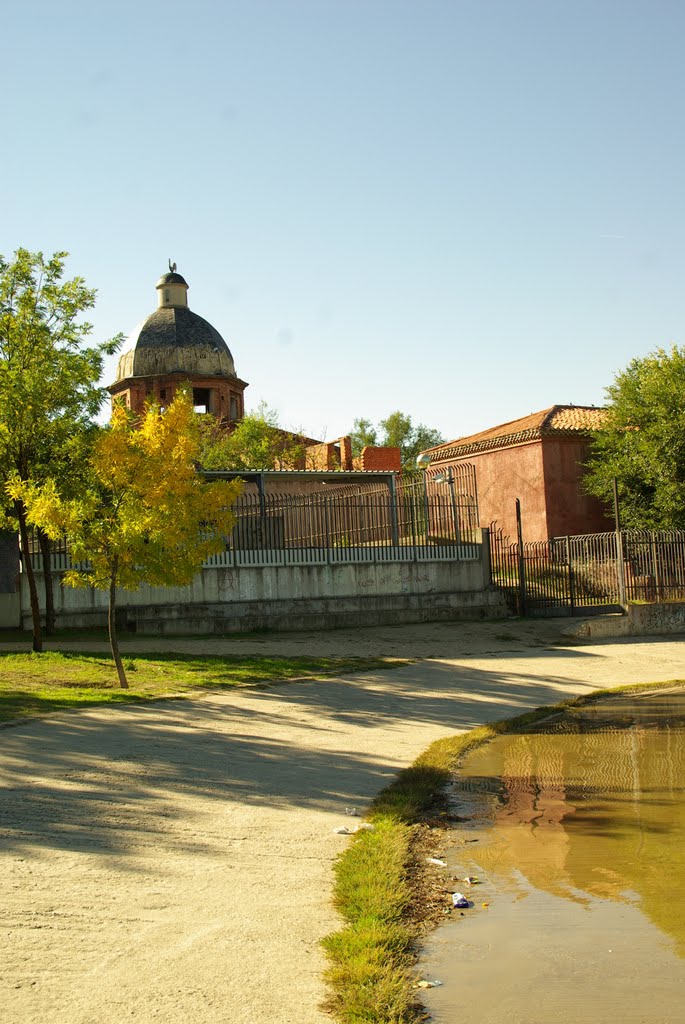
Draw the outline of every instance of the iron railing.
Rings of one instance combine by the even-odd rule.
[[[555,538],[548,541],[524,543],[522,547],[508,538],[493,523],[490,532],[492,581],[507,591],[520,614],[543,612],[573,613],[583,609],[620,607],[630,601],[662,602],[685,599],[685,531],[644,531],[632,530]]]
[[[207,567],[252,565],[313,564],[431,560],[473,560],[480,556],[474,467],[464,466],[460,475],[453,477],[447,487],[427,474],[410,475],[396,485],[359,487],[335,484],[307,494],[243,493],[234,505],[236,520],[230,537],[226,538],[225,549],[204,562]],[[51,562],[54,571],[63,571],[71,567],[66,544],[62,541],[53,544]],[[41,568],[39,548],[34,540],[35,568]]]

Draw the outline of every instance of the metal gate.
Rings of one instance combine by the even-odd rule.
[[[626,531],[555,538],[547,541],[526,543],[513,542],[493,523],[490,529],[492,582],[506,591],[513,610],[522,615],[565,615],[586,614],[588,610],[603,611],[618,610],[629,601],[656,602],[685,599],[685,531]]]

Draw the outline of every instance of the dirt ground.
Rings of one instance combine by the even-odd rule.
[[[170,1024],[323,1024],[320,938],[338,925],[330,902],[332,862],[348,841],[332,830],[351,821],[344,809],[364,806],[381,787],[435,738],[598,687],[685,677],[685,639],[573,642],[561,635],[569,620],[436,624],[194,641],[125,640],[125,650],[198,650],[204,653],[374,654],[421,659],[397,670],[252,690],[212,693],[196,700],[57,715],[0,731],[0,931],[4,953],[0,966],[0,1020],[18,1024],[111,1024],[124,1020]]]

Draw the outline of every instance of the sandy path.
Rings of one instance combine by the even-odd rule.
[[[543,646],[559,633],[560,622],[420,626],[246,639],[238,644],[254,651],[409,654],[434,657],[392,672],[251,691],[207,695],[201,700],[62,715],[0,731],[0,927],[3,955],[0,965],[0,1021],[16,1024],[108,1024],[125,1020],[171,1024],[321,1024],[329,1018],[318,1008],[323,995],[319,939],[337,924],[330,905],[331,861],[347,841],[331,831],[345,820],[344,807],[363,804],[434,738],[600,685],[685,677],[685,641],[598,643],[550,648]],[[201,650],[230,642],[203,640]]]

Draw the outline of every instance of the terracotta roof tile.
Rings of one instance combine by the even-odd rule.
[[[459,438],[428,449],[427,453],[438,459],[452,458],[490,449],[506,447],[535,440],[543,436],[565,435],[576,433],[586,434],[600,426],[606,414],[603,408],[580,406],[556,405],[546,409],[465,437]]]
[[[606,410],[602,408],[577,406],[555,406],[552,414],[545,425],[548,429],[557,430],[576,430],[584,432],[598,429],[606,418]]]

